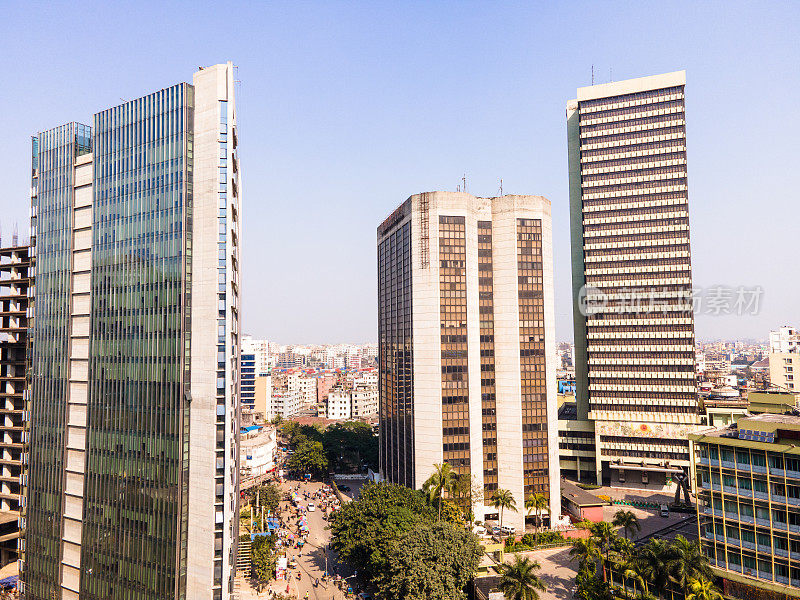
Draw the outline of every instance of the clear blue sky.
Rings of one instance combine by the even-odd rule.
[[[244,329],[251,334],[284,342],[373,341],[376,337],[375,227],[411,193],[454,189],[465,172],[470,193],[494,196],[503,177],[505,193],[541,194],[552,200],[554,219],[557,338],[571,338],[570,280],[565,105],[579,86],[588,85],[593,64],[596,82],[615,80],[686,69],[691,227],[695,286],[762,285],[764,302],[757,317],[698,317],[698,338],[766,337],[768,330],[786,322],[800,325],[798,263],[800,96],[800,4],[796,2],[545,2],[313,2],[271,3],[172,2],[76,3],[1,2],[0,38],[5,68],[0,97],[4,135],[0,151],[3,235],[6,240],[15,221],[27,232],[30,134],[72,120],[88,122],[94,112],[191,77],[197,66],[230,60],[239,66],[238,101],[244,181]]]

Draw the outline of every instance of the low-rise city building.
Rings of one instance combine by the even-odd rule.
[[[251,426],[242,431],[240,442],[240,469],[241,479],[244,484],[247,479],[261,477],[275,469],[275,457],[277,446],[277,435],[275,427],[267,427]]]
[[[737,424],[690,434],[689,439],[694,443],[693,466],[696,474],[699,533],[703,552],[708,556],[713,572],[722,579],[722,590],[726,598],[768,597],[773,598],[800,597],[800,565],[793,559],[800,554],[800,426],[800,416],[765,414],[740,417]]]

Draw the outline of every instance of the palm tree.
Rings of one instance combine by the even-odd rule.
[[[609,556],[610,550],[615,541],[618,536],[610,524],[606,522],[599,522],[593,524],[590,529],[592,535],[595,539],[600,551],[605,553],[605,560],[603,563],[603,580],[607,582],[607,574],[606,567],[609,561]]]
[[[428,500],[432,503],[436,498],[438,506],[438,520],[441,520],[441,513],[442,499],[444,492],[450,492],[453,488],[456,475],[449,463],[445,462],[441,464],[434,464],[434,473],[427,479],[423,485],[423,489],[428,496]]]
[[[541,511],[548,508],[548,504],[547,499],[544,494],[536,492],[530,495],[525,502],[525,507],[527,510],[536,509],[536,538],[538,542],[538,535],[541,525]]]
[[[691,581],[689,585],[690,593],[686,596],[686,600],[722,600],[723,598],[719,591],[715,588],[710,580],[701,577],[701,578]]]
[[[692,580],[704,579],[709,580],[713,578],[708,559],[701,551],[699,542],[690,542],[679,534],[670,546],[670,559],[668,565],[670,579],[682,588],[685,594]]]
[[[595,538],[590,537],[588,538],[580,538],[576,539],[572,542],[572,546],[569,552],[571,560],[577,560],[579,564],[579,571],[587,569],[591,566],[591,571],[596,572],[596,562],[601,556],[596,544]]]
[[[615,513],[612,523],[613,526],[622,528],[625,534],[625,540],[629,539],[629,533],[632,534],[639,532],[641,530],[641,526],[636,516],[632,511],[626,510],[620,510]]]
[[[625,587],[625,580],[633,580],[634,584],[634,593],[636,593],[636,586],[638,585],[643,595],[648,594],[649,592],[646,579],[644,575],[640,561],[629,558],[628,560],[621,565],[621,570],[623,579],[622,583],[627,595],[627,587]]]
[[[667,543],[661,539],[651,539],[640,551],[640,559],[642,563],[642,573],[649,582],[651,588],[659,594],[665,590],[670,579],[670,572],[671,550]]]
[[[517,512],[516,503],[512,493],[508,490],[504,489],[499,489],[494,492],[491,501],[491,505],[496,509],[500,509],[500,526],[503,527],[503,521],[504,509],[508,509]]]
[[[538,590],[545,591],[546,587],[536,572],[541,569],[541,564],[526,557],[522,558],[515,556],[515,561],[511,564],[504,563],[498,566],[501,577],[498,587],[507,600],[539,600]]]

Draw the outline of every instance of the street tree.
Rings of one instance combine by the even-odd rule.
[[[295,452],[288,461],[288,466],[290,470],[300,473],[309,473],[319,475],[326,473],[328,469],[328,460],[326,456],[321,442],[308,440],[304,440],[295,448]]]
[[[522,558],[516,556],[512,564],[505,563],[498,565],[501,577],[498,587],[503,594],[506,600],[539,600],[539,592],[547,589],[544,583],[539,577],[538,572],[541,568],[541,564],[526,557]]]
[[[713,580],[713,574],[709,565],[709,559],[701,550],[699,541],[691,542],[679,534],[670,545],[669,550],[668,568],[670,573],[670,580],[679,586],[686,593],[689,589],[691,581],[700,579]]]
[[[691,581],[689,585],[689,593],[686,597],[686,600],[723,600],[723,597],[717,588],[715,588],[712,582],[708,579],[701,577],[701,578]]]
[[[516,502],[511,491],[504,489],[497,489],[494,493],[491,499],[491,506],[500,511],[500,526],[503,527],[503,522],[504,510],[507,509],[517,513]]]
[[[331,546],[344,561],[358,569],[365,580],[374,580],[380,575],[387,572],[392,544],[417,526],[434,522],[436,514],[423,493],[401,486],[385,483],[371,483],[362,487],[358,499],[345,504],[333,514],[330,523],[332,537]]]
[[[391,556],[387,572],[379,577],[377,581],[382,597],[392,600],[466,600],[464,589],[476,572],[483,550],[476,536],[460,527],[446,522],[437,522],[431,524],[423,523],[409,531],[392,545]]]
[[[641,526],[635,514],[629,510],[620,510],[615,513],[612,523],[613,527],[619,527],[623,529],[625,535],[625,539],[629,539],[629,534],[637,533],[641,530]]]
[[[438,505],[438,519],[441,520],[441,512],[442,500],[445,493],[450,493],[453,489],[455,479],[456,475],[449,463],[445,462],[441,464],[434,464],[434,472],[423,484],[422,489],[428,496],[429,500],[432,504],[435,500]]]
[[[276,511],[282,496],[280,489],[274,484],[268,483],[257,488],[255,502],[258,506],[262,506],[266,509],[273,511]]]
[[[547,509],[548,507],[547,499],[544,494],[537,492],[530,495],[525,502],[525,508],[529,510],[536,510],[536,535],[537,541],[542,522],[541,515],[541,511]]]
[[[267,582],[274,576],[277,557],[275,551],[275,541],[274,536],[268,535],[258,535],[253,538],[251,546],[251,562],[253,574],[259,582]]]

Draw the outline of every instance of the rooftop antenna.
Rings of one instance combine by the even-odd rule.
[[[18,246],[18,225],[15,221],[12,236],[12,247],[14,247]]]
[[[610,82],[613,82],[613,68],[610,68],[610,72],[609,76],[610,78]]]
[[[503,180],[501,177],[500,181],[499,194],[501,198],[503,195]]]
[[[594,85],[594,66],[592,63],[591,70],[591,85]]]
[[[467,192],[466,173],[462,176],[463,190],[465,192]]]

